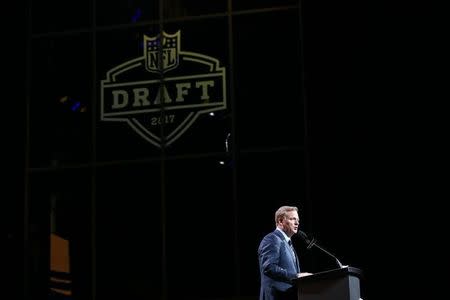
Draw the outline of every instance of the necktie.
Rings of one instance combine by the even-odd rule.
[[[290,241],[289,239],[288,243],[290,247],[293,254],[294,260],[295,262],[296,258],[295,251],[293,247],[291,239]]]
[[[294,261],[295,262],[297,271],[299,271],[299,265],[297,261],[297,256],[291,240],[289,240],[288,243],[291,249],[293,255]]]

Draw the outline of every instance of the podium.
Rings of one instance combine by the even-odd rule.
[[[345,266],[346,267],[316,273],[312,275],[298,278],[295,283],[297,287],[299,300],[360,300],[360,280],[362,276],[362,271],[356,268]]]

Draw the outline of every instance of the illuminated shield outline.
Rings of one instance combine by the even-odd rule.
[[[192,79],[215,78],[220,82],[221,96],[212,103],[188,104],[164,108],[167,112],[190,109],[191,110],[181,122],[166,136],[164,141],[156,134],[150,130],[135,117],[132,115],[153,115],[160,112],[160,108],[154,107],[148,107],[144,109],[137,109],[124,112],[109,112],[105,110],[105,90],[113,88],[133,85],[137,82],[124,82],[119,79],[128,72],[135,70],[143,69],[154,73],[160,71],[148,70],[147,53],[145,50],[142,56],[125,62],[107,71],[105,79],[101,81],[100,103],[101,111],[100,120],[105,121],[125,122],[138,134],[152,144],[160,148],[164,145],[168,146],[177,140],[196,120],[200,115],[227,109],[226,80],[226,72],[225,67],[220,67],[220,62],[215,58],[202,54],[179,50],[181,31],[178,31],[174,34],[169,34],[163,33],[164,36],[177,39],[177,62],[170,69],[176,68],[179,64],[179,60],[202,65],[209,73],[186,76],[183,79]],[[143,80],[138,83],[151,85],[160,82],[159,78],[152,80]],[[144,36],[145,45],[149,40],[156,41],[158,37],[152,38]],[[168,77],[163,81],[168,82],[181,78]]]

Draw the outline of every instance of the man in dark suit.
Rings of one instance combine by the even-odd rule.
[[[291,206],[282,206],[275,212],[275,219],[276,229],[264,237],[261,242],[258,249],[258,253],[261,282],[260,295],[259,300],[297,300],[297,292],[296,288],[293,284],[293,280],[299,277],[309,275],[311,273],[301,272],[298,257],[292,245],[291,237],[298,232],[299,223],[298,208]]]

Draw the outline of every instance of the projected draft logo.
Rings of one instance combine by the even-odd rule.
[[[225,68],[220,66],[218,60],[209,56],[193,52],[181,51],[181,31],[174,34],[163,33],[162,39],[160,35],[152,37],[144,35],[143,42],[143,55],[134,59],[125,62],[107,71],[105,79],[101,81],[101,121],[108,121],[125,122],[137,133],[143,138],[157,147],[161,147],[163,143],[167,146],[176,141],[196,120],[200,115],[226,109],[226,79]]]

